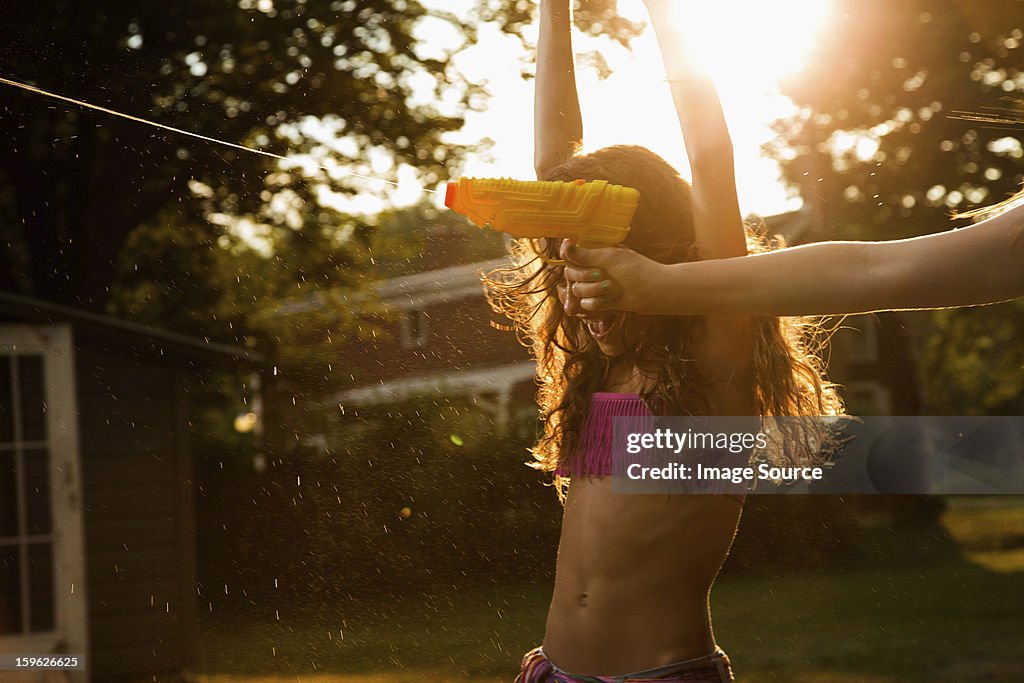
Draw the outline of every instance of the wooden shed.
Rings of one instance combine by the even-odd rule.
[[[213,367],[254,368],[258,359],[242,350],[0,291],[0,653],[38,654],[51,653],[84,654],[87,670],[66,673],[66,681],[174,681],[193,660],[197,639],[196,575],[193,464],[191,459],[187,387],[190,378]],[[0,671],[0,679],[14,676],[10,671]]]

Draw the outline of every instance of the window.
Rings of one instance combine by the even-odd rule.
[[[0,325],[0,652],[86,652],[88,606],[85,600],[83,514],[74,376],[74,348],[69,325],[34,326]],[[68,680],[87,680],[89,673],[68,671]]]
[[[403,348],[412,348],[425,346],[429,338],[429,327],[428,325],[429,317],[425,311],[416,309],[405,311],[402,321],[401,338]]]
[[[47,433],[43,356],[35,354],[16,355],[0,354],[0,635],[53,631],[55,617],[53,555],[54,529],[51,515],[49,437]]]

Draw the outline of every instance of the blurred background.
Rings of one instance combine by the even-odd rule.
[[[65,675],[75,681],[508,681],[524,651],[541,642],[561,514],[554,492],[525,464],[537,427],[529,355],[484,302],[478,274],[502,263],[503,240],[439,209],[431,190],[459,175],[532,177],[532,86],[536,3],[517,0],[198,0],[160,3],[10,0],[0,30],[0,76],[164,124],[286,156],[274,161],[0,85],[0,653],[87,653],[91,671]],[[831,239],[895,239],[950,228],[949,213],[998,202],[1024,181],[1024,1],[778,0],[689,6],[693,49],[719,86],[733,133],[742,203],[791,244]],[[742,681],[1018,681],[1024,673],[1024,502],[1017,497],[751,496],[733,551],[713,594],[716,633]],[[1021,415],[1024,408],[1024,303],[967,310],[847,317],[833,340],[829,376],[842,384],[851,413],[863,415]],[[615,143],[645,144],[685,170],[685,155],[642,1],[586,0],[577,3],[577,57],[588,150]]]

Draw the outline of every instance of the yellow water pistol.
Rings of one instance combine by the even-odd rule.
[[[560,181],[520,181],[508,179],[486,179],[464,178],[447,184],[445,206],[469,218],[477,226],[498,230],[522,238],[573,238],[582,246],[592,248],[611,246],[621,243],[629,232],[631,222],[639,204],[639,193],[637,189],[611,184],[603,180],[566,182]]]

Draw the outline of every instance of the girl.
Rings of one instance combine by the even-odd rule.
[[[833,415],[842,412],[838,395],[822,377],[820,360],[808,349],[800,322],[720,316],[708,319],[608,313],[572,315],[565,309],[572,306],[561,269],[550,265],[562,246],[555,241],[519,240],[513,243],[514,266],[492,273],[487,280],[490,303],[513,320],[536,356],[544,432],[533,450],[537,468],[552,472],[565,506],[554,588],[543,645],[525,655],[519,681],[732,681],[729,661],[715,643],[708,606],[711,585],[729,550],[741,514],[742,497],[719,495],[624,495],[612,493],[609,426],[614,415]],[[539,177],[549,180],[601,179],[639,189],[642,199],[625,245],[661,263],[745,255],[746,238],[737,203],[730,142],[716,93],[708,81],[690,79],[666,51],[665,59],[694,177],[692,188],[665,161],[641,147],[617,146],[579,157],[582,126],[575,86],[570,38],[570,0],[542,0],[536,106],[536,164]],[[814,460],[825,435],[788,434],[785,455],[796,462]],[[661,43],[667,47],[677,40],[666,20],[667,3],[648,1]]]

